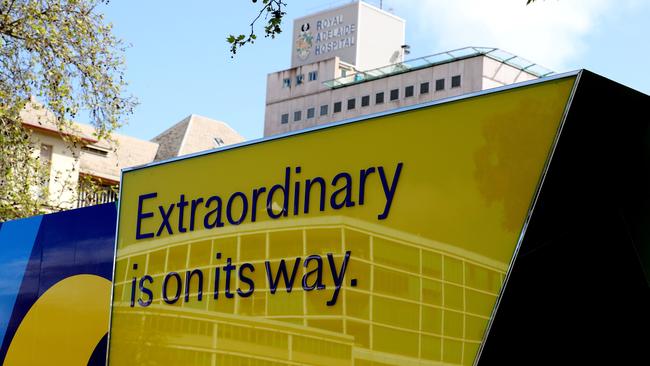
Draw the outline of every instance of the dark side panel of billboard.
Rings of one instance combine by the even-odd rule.
[[[580,364],[601,364],[609,360],[616,364],[642,365],[650,362],[647,347],[650,343],[650,187],[650,120],[648,116],[649,96],[587,71],[582,71],[556,149],[516,260],[480,360],[479,365],[528,363],[543,364],[571,363]]]

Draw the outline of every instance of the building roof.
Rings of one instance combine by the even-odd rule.
[[[87,143],[95,143],[99,140],[91,133],[85,132],[79,129],[76,123],[66,124],[62,126],[57,125],[57,120],[56,116],[33,97],[31,97],[30,100],[20,112],[20,117],[23,125],[33,130],[52,135],[67,135],[76,137]],[[59,130],[61,126],[65,130]]]
[[[89,144],[82,149],[80,160],[80,172],[86,174],[116,182],[120,180],[121,169],[134,166],[146,164],[154,160],[159,147],[158,143],[138,139],[133,137],[112,133],[110,141],[104,139],[94,144]],[[91,125],[78,124],[81,130],[91,134],[95,131]]]
[[[56,123],[56,116],[37,101],[32,98],[21,113],[21,119],[25,126],[41,133],[53,135],[72,135],[81,139],[82,143],[79,161],[80,173],[103,179],[115,183],[119,182],[122,169],[167,159],[183,155],[216,148],[222,146],[241,142],[245,139],[226,123],[205,117],[192,114],[149,141],[111,132],[110,139],[97,139],[95,128],[90,125],[73,122],[64,126],[65,131],[61,132]]]
[[[179,156],[206,150],[214,149],[226,145],[238,143],[244,141],[244,138],[227,124],[224,122],[197,115],[192,114],[152,139],[152,141],[160,145],[154,161],[164,160]]]
[[[451,62],[478,56],[485,56],[508,65],[525,72],[538,77],[543,77],[555,73],[552,71],[515,55],[497,48],[477,47],[466,47],[460,49],[443,52],[406,61],[385,66],[375,69],[364,71],[359,71],[353,74],[326,81],[322,83],[331,88],[338,88],[399,74]]]

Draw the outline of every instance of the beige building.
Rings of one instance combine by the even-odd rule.
[[[67,131],[61,132],[56,125],[53,114],[32,101],[21,114],[23,125],[32,131],[32,137],[36,153],[49,170],[42,187],[33,187],[35,195],[47,192],[49,206],[53,209],[67,209],[108,202],[116,201],[121,169],[131,167],[242,142],[244,138],[224,122],[197,115],[190,115],[149,141],[115,133],[111,134],[111,141],[96,139],[93,126],[75,123]],[[65,135],[75,137],[77,144],[71,144],[65,141]]]
[[[350,4],[296,19],[293,27],[292,68],[268,74],[267,81],[264,136],[269,136],[407,106],[479,91],[505,85],[534,79],[551,74],[549,70],[497,48],[471,47],[439,53],[402,62],[405,51],[409,49],[404,40],[404,20],[359,0]],[[322,39],[329,41],[324,47]]]

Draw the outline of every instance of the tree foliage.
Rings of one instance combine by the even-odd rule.
[[[226,39],[230,46],[231,58],[237,53],[237,50],[248,43],[253,44],[257,38],[255,31],[255,24],[261,19],[265,20],[264,31],[264,36],[267,37],[274,38],[282,32],[282,21],[287,12],[283,11],[287,4],[282,0],[262,0],[262,6],[257,15],[250,24],[250,31],[248,35],[244,34],[235,35],[231,34]],[[258,3],[258,0],[251,0],[254,4]]]
[[[42,194],[34,194],[32,188],[42,175],[43,167],[35,153],[30,134],[21,124],[20,114],[33,95],[42,102],[42,108],[52,112],[57,127],[63,138],[73,145],[79,142],[70,131],[73,127],[71,120],[80,113],[86,114],[96,129],[96,138],[105,138],[124,121],[125,116],[131,113],[134,106],[134,98],[124,95],[125,85],[124,77],[123,43],[112,34],[112,26],[104,21],[103,15],[96,9],[107,0],[0,0],[0,221],[31,215],[41,212],[46,201]]]

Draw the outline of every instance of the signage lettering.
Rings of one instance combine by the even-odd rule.
[[[299,58],[305,61],[313,49],[313,56],[319,56],[336,50],[355,46],[356,40],[356,23],[346,24],[345,25],[343,15],[337,15],[332,17],[316,20],[315,35],[311,33],[309,23],[302,24],[296,40],[296,51]]]
[[[138,206],[136,218],[136,240],[159,237],[163,234],[171,235],[193,231],[202,224],[204,229],[214,229],[230,225],[240,225],[245,221],[256,222],[258,212],[265,212],[270,219],[278,219],[289,216],[290,211],[293,216],[306,214],[315,209],[325,211],[326,205],[335,210],[366,204],[365,194],[368,184],[380,185],[384,196],[383,209],[377,213],[377,220],[383,220],[388,217],[397,188],[403,165],[400,161],[392,172],[387,172],[383,166],[373,167],[359,170],[354,176],[347,172],[338,173],[331,180],[318,176],[300,181],[301,167],[286,167],[283,182],[272,186],[255,188],[250,193],[234,192],[227,197],[219,195],[190,198],[181,193],[177,202],[159,204],[156,208],[152,208],[151,201],[159,197],[157,192],[143,194],[138,197]],[[150,219],[157,220],[157,230],[144,232],[142,228],[143,222]],[[267,209],[258,210],[260,204]],[[172,225],[175,219],[176,225]]]
[[[301,265],[301,257],[297,257],[291,265],[282,258],[275,269],[269,260],[264,263],[268,288],[272,296],[282,287],[288,294],[292,292],[293,288],[301,284],[304,291],[326,290],[327,286],[323,282],[323,272],[324,262],[321,255],[309,255],[302,264],[308,272],[303,275],[301,282],[297,277],[297,273]],[[248,277],[245,272],[256,272],[255,264],[251,263],[242,263],[238,267],[232,263],[232,258],[228,257],[225,266],[214,268],[214,299],[218,300],[220,291],[228,299],[234,298],[236,294],[241,297],[248,297],[252,295],[255,289],[255,284],[252,278]],[[184,282],[178,272],[170,272],[166,274],[162,282],[161,297],[166,304],[173,304],[180,300],[184,292],[184,302],[190,302],[190,293],[196,293],[196,301],[202,301],[204,286],[204,272],[200,269],[186,270]],[[332,253],[327,253],[327,260],[334,289],[331,299],[326,302],[327,306],[334,306],[337,301],[351,256],[351,251],[346,251],[339,269],[336,264]],[[130,307],[134,307],[136,302],[136,284],[139,283],[140,296],[136,303],[142,307],[148,307],[152,302],[154,295],[151,289],[145,285],[147,281],[149,285],[154,284],[154,278],[149,275],[144,275],[139,279],[133,276],[131,284],[131,298]],[[245,284],[248,288],[232,290],[233,273],[237,275],[241,283]],[[352,287],[356,287],[358,279],[352,279],[350,283]],[[196,278],[196,288],[192,287],[192,278]],[[216,258],[221,260],[221,253],[217,253]],[[223,290],[221,290],[221,278],[224,278],[223,285]],[[138,268],[137,263],[133,265],[134,270]],[[310,264],[315,262],[315,266]]]

